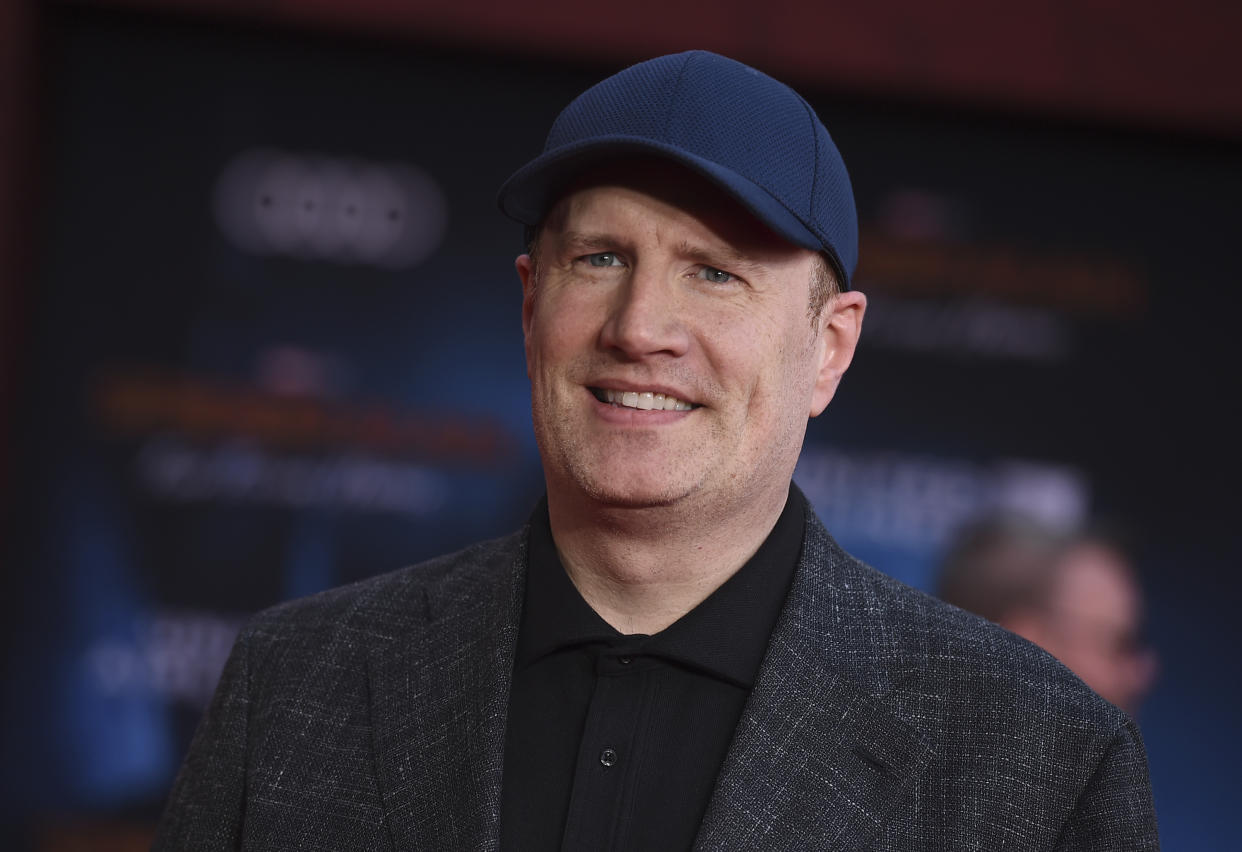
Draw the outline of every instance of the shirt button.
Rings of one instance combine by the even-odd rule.
[[[629,665],[632,661],[632,657],[628,656],[618,656],[618,662],[623,665]]]
[[[611,748],[606,748],[601,752],[599,760],[604,767],[610,767],[616,764],[618,757],[617,752]]]

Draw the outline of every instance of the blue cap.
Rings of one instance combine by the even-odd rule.
[[[587,166],[625,154],[653,154],[681,163],[718,185],[776,233],[798,246],[824,253],[835,268],[842,288],[848,290],[858,256],[858,225],[852,189],[843,160],[824,125],[804,99],[786,85],[746,65],[704,50],[657,57],[630,67],[591,87],[568,105],[554,122],[542,154],[515,172],[500,189],[498,202],[505,215],[530,227],[538,225],[571,179]]]

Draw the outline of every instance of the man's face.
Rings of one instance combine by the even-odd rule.
[[[646,162],[597,173],[565,194],[546,219],[533,260],[523,255],[517,264],[524,286],[523,318],[535,429],[552,498],[587,499],[611,506],[695,505],[708,512],[728,511],[758,499],[782,499],[799,454],[807,420],[825,408],[852,354],[865,302],[858,293],[847,293],[813,322],[807,307],[815,254],[777,237],[714,186],[676,165]]]
[[[1048,607],[1048,624],[1042,644],[1103,697],[1131,713],[1135,713],[1154,681],[1156,670],[1155,654],[1143,645],[1139,639],[1142,622],[1142,597],[1130,570],[1119,554],[1104,545],[1086,542],[1071,549],[1061,558]]]

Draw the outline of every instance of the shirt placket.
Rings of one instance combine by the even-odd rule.
[[[623,651],[609,650],[599,654],[596,664],[595,684],[584,727],[576,763],[574,780],[562,848],[566,852],[625,849],[627,819],[640,778],[646,729],[652,697],[655,661]]]

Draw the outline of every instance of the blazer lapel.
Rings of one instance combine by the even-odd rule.
[[[423,614],[377,647],[368,660],[376,770],[394,849],[494,849],[498,847],[501,786],[508,699],[526,566],[526,536],[520,534],[493,545],[485,545],[454,557],[441,579],[417,585],[422,594],[408,605],[423,608]],[[438,566],[425,566],[421,571],[434,572]]]
[[[917,730],[894,714],[883,701],[884,689],[864,689],[851,670],[861,655],[857,639],[878,627],[866,623],[868,607],[855,600],[849,583],[839,583],[838,568],[847,558],[809,512],[802,557],[788,599],[722,769],[695,845],[703,849],[861,849],[888,821],[934,749]]]

